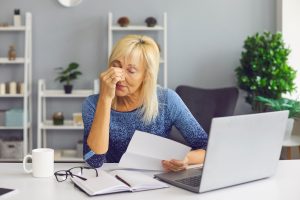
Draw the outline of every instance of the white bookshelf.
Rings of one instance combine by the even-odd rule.
[[[15,34],[15,32],[23,32],[25,46],[24,53],[24,57],[18,57],[14,60],[9,60],[5,57],[0,57],[0,74],[1,72],[1,66],[7,65],[20,66],[25,67],[22,68],[23,72],[24,92],[23,94],[8,94],[0,95],[0,103],[2,99],[21,99],[23,105],[22,110],[23,108],[23,125],[18,127],[0,126],[0,131],[5,131],[9,130],[22,131],[23,145],[23,156],[31,152],[32,148],[32,91],[32,31],[32,14],[28,12],[25,15],[25,25],[17,27],[12,26],[6,27],[0,27],[0,32],[5,32],[9,32],[11,34]],[[13,159],[8,159],[0,158],[0,160],[15,160]],[[6,48],[0,45],[1,48]],[[13,109],[14,107],[8,107]],[[0,33],[0,38],[2,34]]]
[[[14,60],[8,60],[8,58],[0,58],[0,64],[24,64],[26,59],[24,58],[18,57]]]
[[[81,162],[84,160],[82,158],[76,157],[62,157],[64,156],[61,157],[57,159],[55,159],[55,161],[64,162]]]
[[[57,98],[81,98],[86,97],[92,94],[93,94],[93,90],[73,90],[71,94],[65,94],[63,90],[45,90],[40,92],[42,97]]]
[[[0,126],[0,130],[22,130],[25,128],[22,126]],[[27,129],[31,128],[31,124],[29,123],[28,122],[26,127]]]
[[[111,27],[112,31],[163,31],[164,29],[164,27],[162,26],[157,26],[157,25],[154,27],[140,26],[142,25],[136,26],[138,25],[134,26],[121,27],[117,25],[114,25]]]
[[[52,130],[83,130],[83,126],[75,125],[74,126],[73,121],[69,120],[64,120],[64,124],[62,125],[53,125],[53,122],[51,120],[47,120],[41,123],[41,129]]]
[[[94,90],[73,90],[71,94],[65,94],[64,90],[59,90],[47,89],[45,80],[38,80],[38,115],[37,144],[38,148],[47,148],[47,135],[54,131],[63,131],[68,130],[83,131],[83,126],[79,126],[74,124],[72,120],[64,120],[64,125],[53,125],[52,119],[47,119],[47,111],[46,109],[47,99],[62,99],[66,98],[71,100],[77,98],[82,100],[90,95],[94,94]],[[61,157],[55,161],[83,161],[83,158],[73,157]]]
[[[163,75],[162,86],[167,87],[168,78],[167,74],[168,70],[167,63],[167,13],[163,13],[163,18],[162,22],[153,27],[148,27],[145,25],[130,25],[126,27],[122,27],[120,26],[115,22],[118,20],[113,18],[113,15],[110,11],[108,14],[108,57],[109,57],[112,50],[113,44],[114,43],[113,36],[114,38],[114,33],[119,32],[123,32],[125,35],[127,31],[128,32],[132,33],[133,32],[137,32],[137,34],[141,31],[144,35],[146,31],[147,32],[158,32],[162,34],[162,38],[163,44],[160,44],[161,50],[161,52],[163,56],[160,60],[160,66],[161,64],[160,70],[162,70]],[[142,19],[143,22],[146,19]]]
[[[0,31],[26,31],[27,27],[27,23],[26,26],[17,26],[19,27],[12,26],[4,27],[0,27]],[[28,14],[30,14],[29,12]]]

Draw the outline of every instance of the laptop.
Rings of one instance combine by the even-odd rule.
[[[193,192],[200,193],[214,190],[244,183],[266,178],[271,176],[275,173],[279,159],[285,131],[289,111],[279,111],[273,112],[215,118],[212,121],[209,137],[203,168],[193,168],[178,172],[168,172],[155,175],[155,177],[170,184]]]

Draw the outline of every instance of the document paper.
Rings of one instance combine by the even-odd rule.
[[[119,167],[135,169],[148,170],[163,170],[161,162],[163,160],[168,160],[172,159],[183,160],[187,154],[191,149],[191,148],[187,146],[169,139],[165,138],[152,134],[139,131],[135,131],[133,136],[126,151],[123,155],[119,163]]]

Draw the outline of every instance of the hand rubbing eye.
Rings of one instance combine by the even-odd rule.
[[[116,60],[112,62],[112,67],[122,68],[121,62],[117,60]]]

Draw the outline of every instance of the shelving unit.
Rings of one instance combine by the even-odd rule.
[[[163,13],[163,20],[162,25],[157,25],[153,27],[149,27],[141,25],[132,25],[125,27],[121,27],[114,22],[113,15],[110,11],[108,17],[108,57],[109,57],[112,50],[113,44],[113,36],[115,32],[143,32],[161,32],[163,35],[163,44],[161,47],[163,58],[160,59],[160,63],[163,70],[163,87],[167,87],[167,74],[168,70],[167,65],[167,13]]]
[[[65,94],[63,90],[54,90],[46,89],[46,84],[44,80],[39,80],[38,83],[38,127],[37,132],[38,148],[45,147],[43,148],[47,147],[47,131],[59,130],[63,131],[64,130],[83,130],[83,126],[74,125],[72,121],[70,120],[64,120],[64,125],[53,125],[53,124],[52,120],[48,119],[47,120],[46,113],[47,115],[46,104],[46,100],[49,99],[53,99],[57,98],[58,99],[65,98],[69,99],[80,98],[85,98],[94,93],[94,91],[92,90],[73,90],[71,94]],[[82,158],[74,157],[61,157],[61,159],[55,161],[80,161],[84,160]]]
[[[24,64],[25,62],[25,58],[21,58],[19,57],[14,60],[8,60],[8,58],[0,58],[0,64]]]
[[[0,130],[3,131],[11,130],[22,131],[23,143],[23,156],[32,150],[32,91],[32,32],[32,17],[31,13],[25,13],[25,25],[18,27],[11,26],[7,27],[0,27],[0,32],[11,32],[13,35],[13,32],[24,32],[24,42],[25,44],[24,57],[19,57],[12,61],[8,60],[8,58],[4,57],[0,57],[0,72],[1,70],[1,66],[6,65],[20,65],[24,67],[24,76],[23,80],[24,84],[24,94],[10,94],[0,95],[0,100],[4,98],[7,99],[21,99],[23,102],[23,126],[17,127],[13,127],[1,126]],[[13,159],[8,159],[0,158],[0,160],[15,160]]]
[[[26,29],[27,23],[25,26],[13,27],[15,26],[1,27],[0,26],[0,31],[26,31]],[[27,14],[32,15],[30,13]]]

